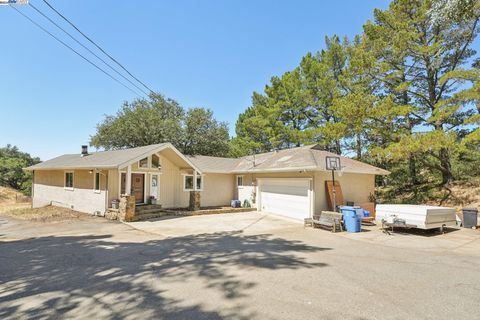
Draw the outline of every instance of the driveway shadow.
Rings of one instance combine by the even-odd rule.
[[[205,290],[214,290],[227,300],[233,300],[248,296],[257,283],[239,277],[238,268],[279,269],[321,268],[327,265],[323,263],[309,263],[298,253],[323,251],[330,249],[306,245],[299,241],[290,241],[267,234],[257,235],[244,235],[241,231],[204,234],[135,243],[115,242],[110,239],[112,235],[45,237],[0,243],[0,319],[34,318],[38,319],[91,317],[113,319],[137,318],[176,319],[249,319],[256,316],[238,301],[232,309],[218,308],[214,311],[205,310],[203,306],[190,303],[184,299],[171,298],[166,292],[168,283],[201,280]]]

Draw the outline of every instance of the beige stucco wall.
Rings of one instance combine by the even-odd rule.
[[[33,192],[32,206],[36,208],[48,205],[54,205],[66,207],[82,212],[89,213],[95,213],[96,211],[105,212],[106,198],[106,176],[100,174],[100,192],[94,191],[94,174],[89,172],[89,170],[74,170],[74,188],[71,190],[64,188],[64,170],[53,170],[43,171],[34,171]],[[107,174],[104,170],[102,173]]]
[[[119,171],[115,169],[111,169],[113,170],[108,170],[108,207],[111,207],[111,201],[115,199],[119,199],[120,196],[119,191]]]
[[[215,174],[205,174],[203,177],[203,181],[204,187],[202,192],[200,192],[201,206],[219,206],[230,205],[231,201],[234,197],[235,186],[234,175],[228,174]]]
[[[256,179],[261,178],[312,178],[314,185],[314,192],[315,212],[319,212],[323,210],[328,210],[327,197],[326,198],[325,181],[327,180],[331,180],[331,173],[327,172],[293,172],[289,173],[275,173],[241,174],[244,178],[244,186],[258,185]],[[335,179],[340,182],[345,202],[346,201],[353,201],[357,206],[367,202],[370,194],[374,194],[375,188],[375,176],[367,174],[344,173],[340,177],[337,172]],[[236,190],[236,181],[234,187]]]
[[[336,172],[335,176],[335,180],[340,182],[340,185],[342,190],[344,201],[353,201],[357,206],[367,202],[370,194],[374,194],[375,190],[375,176],[370,174],[344,173],[340,177]],[[314,185],[315,189],[315,211],[318,212],[324,210],[328,210],[328,206],[325,185],[325,180],[333,180],[330,172],[316,172],[315,175]]]
[[[165,157],[161,155],[160,159],[162,167],[160,178],[160,202],[164,208],[183,207],[187,207],[189,202],[189,192],[183,192],[183,177],[182,175],[183,171],[171,161]]]

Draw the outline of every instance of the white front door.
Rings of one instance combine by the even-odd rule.
[[[311,188],[311,180],[307,179],[283,178],[276,179],[260,179],[260,210],[266,212],[280,215],[298,220],[302,220],[311,216],[312,197]]]
[[[155,199],[159,199],[159,175],[157,174],[152,174],[151,178],[151,182],[150,195],[155,197]]]

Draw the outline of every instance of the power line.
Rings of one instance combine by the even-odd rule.
[[[149,90],[149,92],[153,93],[155,92],[151,89],[143,82],[136,77],[129,71],[123,65],[104,50],[101,46],[96,43],[89,37],[85,34],[74,24],[67,18],[51,5],[48,1],[44,0],[42,1],[48,6],[76,30],[91,43],[95,46],[108,57],[119,66],[126,72],[134,79],[137,81],[148,90]]]
[[[137,86],[137,85],[114,68],[112,66],[86,46],[78,40],[76,38],[50,18],[39,9],[32,4],[28,3],[32,8],[46,19],[49,21],[73,40],[98,59],[103,62],[106,66],[119,75],[140,91],[146,95],[148,96],[148,92],[147,94],[141,87]]]
[[[39,24],[22,12],[15,7],[16,6],[8,5],[14,10],[28,20],[37,27],[46,33],[66,47],[72,51],[87,62],[106,75],[116,82],[132,92],[136,95],[140,97],[140,95],[135,91],[120,81],[104,70],[84,56],[73,48],[61,40],[53,34]]]

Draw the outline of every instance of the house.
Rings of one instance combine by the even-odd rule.
[[[319,146],[306,146],[254,155],[241,158],[224,158],[205,156],[186,156],[169,143],[164,143],[135,148],[89,153],[86,146],[82,146],[82,152],[78,154],[68,154],[25,168],[33,172],[33,184],[32,189],[33,207],[52,205],[64,206],[86,213],[105,213],[114,200],[125,194],[133,195],[138,205],[147,203],[149,197],[155,197],[164,208],[183,208],[189,206],[191,191],[200,194],[201,206],[205,207],[230,205],[232,199],[238,199],[242,202],[263,211],[298,219],[309,217],[315,212],[328,209],[325,181],[331,180],[331,172],[326,170],[325,161],[327,156],[337,156],[331,153],[321,150]],[[388,171],[345,157],[341,157],[342,171],[336,173],[336,180],[340,181],[345,199],[360,204],[370,201],[368,196],[374,193],[375,175],[389,175]]]

